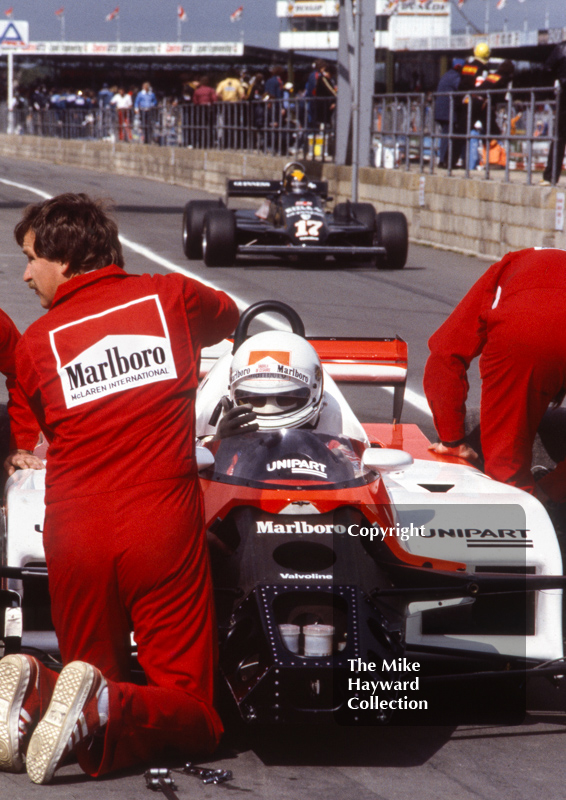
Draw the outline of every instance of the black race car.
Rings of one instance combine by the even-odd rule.
[[[344,265],[370,263],[389,269],[402,269],[406,263],[408,247],[408,230],[406,217],[400,212],[377,212],[370,203],[337,203],[332,213],[324,207],[329,198],[327,181],[307,180],[303,165],[292,161],[284,167],[282,180],[228,180],[226,196],[265,198],[257,210],[229,209],[223,201],[192,200],[186,204],[183,219],[183,249],[188,259],[204,259],[207,266],[233,266],[237,255],[276,256],[300,260],[306,263],[319,263],[330,255]]]

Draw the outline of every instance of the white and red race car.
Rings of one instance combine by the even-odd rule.
[[[562,628],[562,560],[554,528],[543,506],[533,496],[493,480],[459,459],[437,456],[428,449],[429,442],[414,424],[363,424],[358,421],[337,386],[342,380],[394,386],[394,417],[399,420],[407,368],[407,346],[401,339],[331,339],[310,339],[324,367],[324,407],[316,428],[244,433],[197,448],[217,600],[221,672],[243,718],[249,722],[321,721],[330,716],[348,725],[386,722],[394,712],[414,711],[422,722],[440,720],[427,699],[439,680],[443,688],[465,681],[471,688],[465,693],[472,716],[487,700],[510,700],[504,710],[519,721],[525,710],[522,689],[528,675],[556,675],[564,671]],[[42,543],[44,472],[20,471],[9,479],[6,489],[1,575],[5,649],[46,648],[50,633],[42,611],[37,575],[44,572]],[[197,435],[206,439],[214,430],[214,412],[226,390],[232,351],[244,341],[250,321],[264,311],[278,311],[289,319],[295,333],[304,334],[300,318],[285,305],[267,300],[245,311],[232,344],[203,353],[196,412]]]

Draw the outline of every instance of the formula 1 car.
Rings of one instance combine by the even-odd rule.
[[[486,707],[502,706],[506,721],[521,721],[525,710],[524,684],[527,676],[554,676],[565,671],[562,636],[562,565],[556,535],[545,509],[533,496],[492,480],[460,459],[438,456],[428,450],[428,441],[414,424],[399,424],[407,369],[407,346],[401,339],[310,339],[324,366],[323,406],[316,427],[249,432],[218,440],[214,437],[233,353],[246,340],[249,323],[262,311],[282,312],[297,335],[304,336],[303,324],[292,308],[266,300],[244,311],[232,344],[210,349],[203,355],[196,408],[197,452],[203,491],[219,623],[220,667],[226,686],[242,718],[249,723],[319,722],[333,719],[343,724],[375,724],[389,721],[444,722],[432,705],[438,681],[446,709],[461,721],[467,699],[469,720]],[[44,473],[23,470],[7,480],[1,602],[4,609],[3,649],[46,648],[47,631],[29,629],[42,622],[33,606],[39,573],[45,572],[41,542]],[[394,387],[394,424],[360,424],[336,384],[344,380]],[[458,687],[455,701],[447,701],[452,686]]]
[[[328,198],[328,182],[306,179],[303,165],[291,162],[285,166],[281,180],[240,179],[227,181],[227,197],[255,197],[265,199],[258,210],[229,209],[223,201],[189,201],[185,207],[183,219],[183,250],[188,259],[203,259],[207,266],[233,266],[237,256],[274,256],[297,259],[307,264],[319,263],[331,255],[342,264],[373,263],[391,269],[402,269],[406,263],[408,248],[407,220],[401,212],[383,212],[378,214],[370,203],[337,203],[332,213],[325,208]]]

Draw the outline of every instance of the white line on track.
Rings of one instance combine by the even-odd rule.
[[[196,280],[214,289],[219,289],[214,284],[198,276],[155,253],[151,249],[132,241],[120,234],[120,240],[124,246],[154,263],[171,271],[179,273]],[[405,391],[405,401],[427,415],[432,415],[425,397],[407,387]],[[1,178],[0,183],[32,193],[44,199],[51,199],[51,195],[35,187]],[[288,330],[288,327],[277,318],[265,313],[262,317],[272,327],[277,330]],[[230,292],[231,296],[242,311],[249,306],[248,302]],[[393,392],[392,388],[386,390]]]

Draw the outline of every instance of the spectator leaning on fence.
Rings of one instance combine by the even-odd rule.
[[[131,130],[130,123],[131,111],[133,103],[131,95],[125,91],[124,87],[120,87],[111,99],[111,107],[116,109],[119,137],[120,141],[131,141]]]
[[[460,58],[453,58],[451,68],[441,77],[436,90],[438,94],[435,100],[435,119],[443,136],[440,141],[439,160],[439,167],[446,168],[447,166],[450,124],[450,109],[452,100],[452,126],[454,131],[457,117],[457,105],[460,101],[460,97],[452,98],[447,93],[457,92],[460,86],[462,68],[465,62]],[[453,140],[452,154],[455,155],[462,148]],[[457,159],[452,158],[452,167]]]
[[[210,85],[210,80],[209,76],[202,76],[199,81],[199,84],[194,91],[192,101],[194,105],[211,105],[219,100],[217,93]]]
[[[149,82],[144,82],[140,91],[137,95],[134,102],[134,108],[136,116],[140,119],[140,126],[143,132],[145,144],[152,141],[152,134],[153,110],[157,105],[157,100]]]
[[[547,163],[541,182],[543,186],[558,183],[562,167],[566,146],[566,41],[563,41],[554,48],[545,64],[545,68],[551,72],[555,80],[555,88],[560,88],[559,103],[556,113],[556,153],[554,149],[555,142],[551,142]]]
[[[235,75],[229,74],[226,78],[217,85],[216,90],[219,99],[223,102],[237,102],[245,98],[245,90],[240,81]]]

